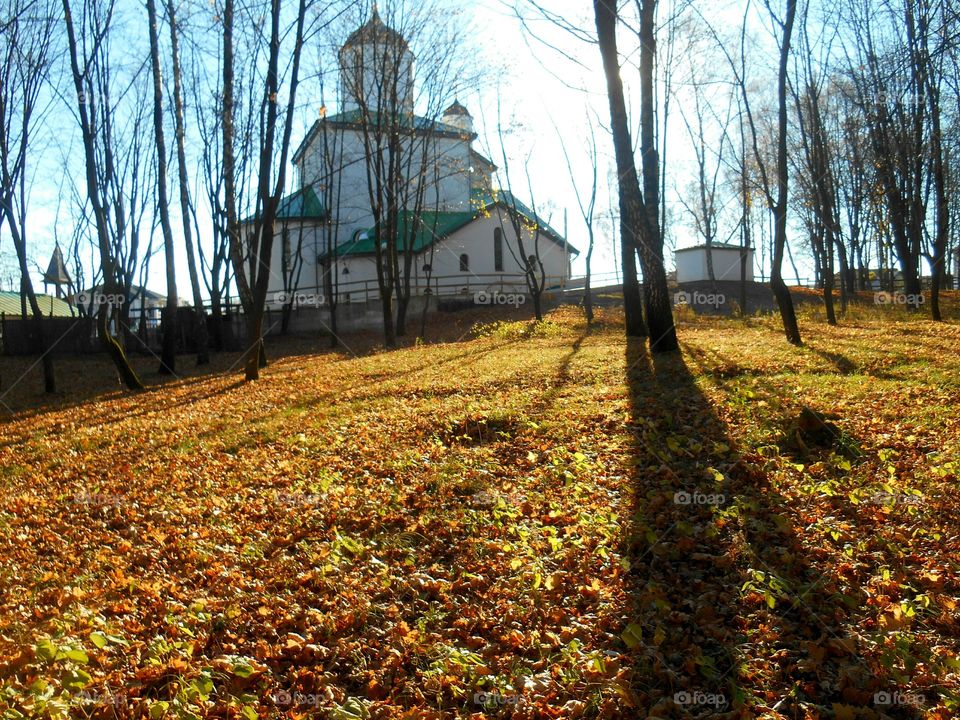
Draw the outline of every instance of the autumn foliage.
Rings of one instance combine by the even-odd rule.
[[[0,714],[7,718],[681,718],[951,718],[959,716],[957,476],[960,472],[960,329],[917,319],[810,327],[806,348],[788,346],[772,319],[701,319],[680,325],[682,355],[653,356],[622,338],[622,316],[601,313],[589,333],[574,309],[560,309],[541,323],[505,322],[482,325],[467,339],[388,352],[289,354],[271,363],[258,383],[242,384],[227,372],[172,380],[143,394],[112,392],[68,405],[21,412],[0,425]]]

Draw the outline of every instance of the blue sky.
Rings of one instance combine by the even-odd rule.
[[[583,274],[586,236],[562,150],[565,145],[582,191],[589,191],[588,117],[596,117],[603,126],[608,120],[608,109],[597,47],[580,41],[546,21],[531,21],[530,28],[543,42],[528,36],[509,5],[498,0],[450,1],[451,18],[463,23],[466,41],[457,50],[477,60],[486,79],[482,87],[459,98],[473,114],[479,135],[477,146],[498,162],[497,131],[497,97],[501,108],[503,123],[511,128],[504,141],[511,161],[511,180],[517,194],[529,200],[523,168],[526,159],[537,208],[560,230],[566,225],[569,242],[584,251],[574,265],[574,274]],[[29,219],[34,264],[45,267],[56,238],[67,247],[74,204],[72,192],[84,192],[81,148],[74,121],[56,101],[45,121],[44,160],[33,165]],[[675,195],[691,177],[691,150],[678,114],[674,112],[666,129],[671,138],[668,168],[669,243],[682,247],[697,243]],[[611,146],[602,126],[595,131],[601,165],[594,273],[612,273],[616,268],[614,226],[609,220],[617,199],[607,181],[611,165]],[[315,117],[320,98],[312,97],[317,86],[302,87],[292,141],[296,148]],[[572,0],[559,0],[549,3],[549,9],[575,25],[592,33],[591,4]],[[8,238],[0,237],[0,286],[6,288],[11,276],[12,249]],[[151,263],[148,288],[164,291],[163,253],[158,253]],[[180,250],[176,257],[182,289],[187,289],[185,254]],[[629,91],[635,83],[635,71],[627,65],[623,74]],[[209,242],[209,231],[201,221],[202,239]],[[294,174],[288,170],[288,190],[293,190]],[[739,15],[730,11],[727,21],[739,23]],[[319,54],[321,48],[313,48],[305,57]],[[160,236],[156,233],[154,248],[160,247]],[[672,266],[672,254],[668,252],[668,266]],[[562,54],[546,44],[562,49]]]

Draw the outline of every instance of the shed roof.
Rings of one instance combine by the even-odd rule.
[[[69,304],[62,299],[44,294],[37,294],[38,303],[44,316],[69,317],[74,315]],[[10,316],[21,317],[21,304],[20,293],[3,291],[0,295],[0,312]],[[31,311],[28,303],[27,310],[29,315]]]
[[[714,250],[738,250],[742,249],[739,244],[725,243],[719,243],[715,242],[710,244],[710,248]],[[707,249],[707,244],[700,244],[698,245],[676,249],[675,253],[697,250]],[[753,247],[749,248],[745,248],[749,251],[753,251]]]
[[[451,212],[438,211],[440,212],[421,212],[419,226],[413,237],[412,250],[417,253],[429,247],[432,242],[448,236],[473,221],[476,217],[475,213],[469,211]],[[375,254],[376,250],[374,228],[355,232],[354,237],[338,246],[337,256]],[[409,246],[414,213],[408,211],[400,212],[399,227],[400,242],[398,249],[405,251]]]

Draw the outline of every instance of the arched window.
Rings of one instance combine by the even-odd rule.
[[[503,272],[503,235],[502,228],[498,227],[495,227],[494,232],[494,264],[496,272]]]
[[[468,254],[464,253],[459,256],[459,266],[460,272],[469,272],[469,258]]]

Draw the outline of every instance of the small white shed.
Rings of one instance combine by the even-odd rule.
[[[707,262],[707,245],[700,245],[675,250],[676,283],[708,281],[709,277]],[[715,279],[719,281],[739,281],[741,277],[740,265],[741,249],[739,245],[720,243],[712,243],[710,249]],[[752,248],[747,248],[746,281],[753,281],[754,252]]]

